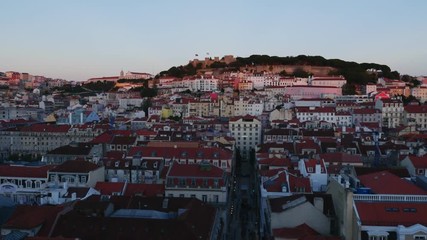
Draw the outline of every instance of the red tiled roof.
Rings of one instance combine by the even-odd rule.
[[[395,175],[387,171],[380,171],[382,172],[377,172],[360,176],[359,177],[360,182],[366,187],[371,188],[372,191],[377,194],[403,194],[418,195],[422,195],[427,194],[427,192],[406,180],[402,179]]]
[[[273,233],[274,237],[289,239],[300,239],[307,236],[312,235],[318,235],[320,234],[306,224],[305,223],[292,228],[283,228],[273,229]]]
[[[111,130],[111,133],[116,136],[128,136],[132,135],[132,131],[128,130]]]
[[[420,157],[416,156],[408,156],[410,160],[416,169],[417,168],[425,168],[423,169],[427,168],[427,155],[425,155]]]
[[[126,153],[122,151],[109,151],[105,154],[104,158],[109,159],[123,159]]]
[[[321,159],[322,159],[326,162],[331,163],[362,163],[362,161],[361,156],[357,155],[351,155],[346,153],[340,152],[336,152],[334,153],[327,153],[321,154],[319,155]]]
[[[370,108],[363,108],[359,109],[355,109],[353,110],[353,114],[359,115],[360,113],[360,115],[371,114],[380,113],[380,111],[376,109]]]
[[[111,195],[114,193],[120,193],[123,191],[125,184],[124,182],[97,182],[95,186],[95,189],[101,192],[102,195]]]
[[[129,165],[130,166],[132,161],[131,159],[115,158],[104,158],[100,160],[102,161],[105,168],[106,169],[129,169]]]
[[[224,170],[218,167],[208,164],[182,164],[174,163],[171,167],[169,171],[167,176],[170,177],[189,177],[210,178],[222,178],[224,175]]]
[[[196,148],[190,147],[192,148],[186,147],[177,148],[171,147],[156,147],[140,146],[132,147],[129,151],[127,156],[134,156],[139,154],[143,157],[160,157],[172,159],[172,158],[179,159],[221,159],[226,160],[232,158],[232,152],[226,149],[221,148],[217,147],[202,147]]]
[[[295,110],[297,112],[317,113],[333,113],[335,112],[335,108],[333,107],[317,107],[313,108],[307,107],[296,107]]]
[[[68,132],[71,127],[72,126],[66,125],[59,125],[41,124],[32,124],[34,125],[27,126],[22,128],[21,131],[26,132],[61,132],[65,133]]]
[[[425,105],[408,105],[404,107],[404,110],[408,113],[427,113],[427,106]]]
[[[136,139],[136,137],[126,136],[114,136],[113,141],[112,139],[111,144],[127,145],[131,145],[135,143]]]
[[[60,172],[79,173],[88,173],[95,170],[99,168],[100,167],[95,164],[87,161],[81,160],[70,160],[56,166],[48,172]]]
[[[110,143],[112,140],[114,136],[111,132],[105,132],[101,134],[94,138],[91,142],[92,143],[98,144],[105,143]]]
[[[306,159],[308,160],[304,160],[304,163],[306,170],[307,173],[313,173],[315,172],[315,168],[317,164],[320,164],[321,168],[321,173],[326,173],[326,169],[323,161],[322,160],[310,159]],[[314,171],[310,172],[308,168],[310,168]]]
[[[305,194],[306,193],[308,193],[312,192],[310,180],[309,178],[303,177],[302,176],[298,177],[292,174],[289,174],[289,182],[290,190],[293,192],[299,192],[298,188],[299,189],[304,189]]]
[[[301,154],[303,149],[314,149],[318,154],[320,151],[320,146],[317,144],[312,140],[307,140],[303,142],[296,143],[295,148],[296,146],[296,152],[299,154]]]
[[[401,202],[368,202],[356,201],[356,206],[362,225],[375,226],[394,226],[403,225],[407,227],[412,225],[419,224],[426,226],[427,224],[427,203],[423,202],[419,203]]]
[[[134,184],[129,183],[126,188],[124,195],[125,196],[132,196],[137,194],[141,194],[144,196],[150,197],[159,196],[163,196],[165,191],[165,188],[164,184],[140,184],[132,183]]]
[[[158,134],[155,132],[150,130],[142,129],[141,130],[137,130],[136,133],[136,135],[141,136],[155,136]]]
[[[36,178],[47,178],[47,172],[55,167],[54,165],[39,166],[35,167],[31,166],[16,166],[4,165],[0,165],[0,176],[3,177],[15,177]]]
[[[1,228],[12,229],[21,229],[26,230],[42,226],[38,234],[40,236],[47,236],[49,233],[58,213],[63,210],[64,206],[60,205],[52,206],[39,206],[19,205],[7,222]]]
[[[263,182],[263,185],[267,192],[282,192],[282,186],[287,186],[287,182],[286,175],[287,175],[286,171],[282,171],[275,175],[274,176],[274,177]]]
[[[285,170],[285,168],[275,168],[277,169],[264,170],[260,170],[259,172],[260,176],[269,177],[271,177],[277,174],[281,171]]]
[[[275,166],[284,166],[288,167],[292,166],[290,159],[286,158],[266,158],[268,159],[263,159],[259,161],[258,160],[258,164],[262,165]]]

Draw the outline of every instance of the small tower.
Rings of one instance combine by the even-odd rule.
[[[120,72],[120,78],[121,80],[124,76],[124,73],[122,69]]]

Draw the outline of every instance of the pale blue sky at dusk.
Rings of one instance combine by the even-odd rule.
[[[374,62],[389,65],[393,70],[412,75],[427,75],[427,0],[400,1],[388,0],[368,0],[346,1],[342,0],[312,1],[305,0],[291,1],[280,0],[204,1],[198,0],[138,1],[75,0],[69,1],[47,0],[38,1],[2,0],[0,4],[0,71],[16,71],[70,80],[84,80],[93,77],[118,75],[121,69],[155,74],[172,66],[186,64],[198,54],[201,59],[209,52],[209,56],[222,56],[228,54],[244,57],[254,54],[263,54],[280,56],[313,55],[359,62]]]

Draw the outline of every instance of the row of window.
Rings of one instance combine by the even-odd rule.
[[[181,198],[188,197],[195,198],[196,198],[196,195],[194,194],[187,194],[187,195],[186,197],[186,194],[181,194],[177,195],[179,194],[175,195],[178,196]],[[217,195],[213,195],[213,202],[218,203],[219,201],[219,196]],[[202,195],[202,199],[200,199],[204,202],[207,202],[207,195]],[[173,198],[174,196],[174,194],[168,194],[168,197]]]
[[[178,181],[178,185],[181,186],[186,186],[187,184],[187,179],[183,178],[179,178]],[[219,186],[219,179],[214,179],[213,186],[214,188],[218,188]],[[203,179],[203,183],[202,186],[204,187],[208,187],[209,185],[209,183],[208,179]],[[190,185],[191,186],[195,187],[196,185],[196,179],[192,177]],[[169,185],[173,185],[173,178],[168,178],[168,183]]]
[[[30,180],[10,179],[2,179],[1,182],[1,184],[8,183],[14,184],[18,186],[18,187],[31,188],[40,188],[42,182],[38,180],[34,181]]]

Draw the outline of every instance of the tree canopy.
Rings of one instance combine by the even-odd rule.
[[[317,66],[326,66],[338,69],[330,74],[337,75],[342,75],[352,84],[365,84],[371,82],[376,82],[378,77],[385,77],[393,79],[399,79],[400,75],[397,71],[393,71],[386,65],[374,63],[358,63],[350,61],[346,61],[339,59],[326,59],[321,56],[311,56],[303,55],[282,57],[265,55],[252,55],[246,58],[242,57],[237,57],[235,62],[230,63],[228,65],[222,62],[217,62],[213,63],[208,67],[215,68],[236,68],[248,66],[262,65],[266,66],[279,65]],[[195,75],[197,70],[201,68],[201,64],[195,67],[191,64],[177,67],[171,67],[169,70],[161,72],[160,75],[164,75],[176,77],[182,78],[180,77]],[[372,74],[366,71],[368,69],[372,69],[379,70],[376,74]],[[303,73],[301,70],[296,73],[300,76],[306,76],[310,73]],[[291,75],[296,74],[283,72],[283,75],[287,74]]]

